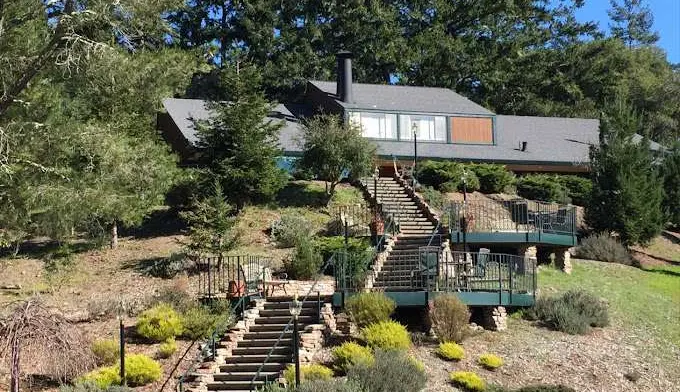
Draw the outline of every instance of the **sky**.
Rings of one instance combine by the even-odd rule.
[[[657,45],[666,51],[668,61],[672,63],[680,63],[680,0],[646,0],[647,4],[653,13],[654,19],[653,29],[659,33],[660,39]],[[610,21],[607,11],[610,7],[610,0],[586,0],[584,6],[576,12],[576,17],[581,21],[593,21],[598,22],[600,29],[608,32]]]

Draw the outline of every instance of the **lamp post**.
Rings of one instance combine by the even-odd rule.
[[[289,311],[293,319],[293,343],[294,347],[295,367],[295,384],[296,388],[299,387],[300,381],[300,371],[299,348],[298,318],[299,314],[300,315],[302,307],[302,303],[297,299],[297,293],[289,306]]]
[[[125,309],[122,301],[121,301],[118,308],[118,313],[117,317],[119,321],[119,328],[120,350],[120,377],[122,386],[126,386],[125,360],[125,335],[124,322],[123,318],[125,313]]]
[[[414,153],[413,174],[413,183],[414,189],[416,184],[417,170],[417,141],[418,125],[416,121],[412,122],[412,131],[414,143]]]
[[[376,165],[373,175],[374,185],[374,196],[376,208],[377,208],[378,201],[377,186],[379,175],[379,167]]]
[[[466,239],[469,222],[468,223],[467,212],[467,171],[463,168],[463,174],[462,178],[463,184],[463,217],[465,222],[465,226],[463,232],[463,238],[464,252],[467,252],[467,243]]]

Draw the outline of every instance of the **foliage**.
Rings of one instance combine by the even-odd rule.
[[[438,338],[441,342],[462,342],[468,334],[468,325],[470,317],[470,313],[467,306],[458,299],[458,297],[452,294],[438,295],[433,301],[429,312],[433,330]]]
[[[617,263],[628,265],[633,264],[633,259],[626,247],[614,238],[608,233],[597,233],[589,236],[583,239],[580,244],[576,249],[576,256],[581,259],[594,260]]]
[[[381,350],[376,350],[374,364],[359,364],[349,369],[348,374],[348,379],[357,383],[364,391],[379,392],[410,391],[416,392],[424,389],[426,385],[426,375],[422,368],[411,359],[406,353],[392,350],[385,351]]]
[[[291,279],[310,279],[318,274],[320,269],[323,264],[323,260],[321,255],[316,249],[311,239],[307,238],[300,238],[295,248],[295,252],[289,257],[284,260],[284,268]]]
[[[96,384],[92,382],[76,382],[75,384],[69,385],[66,384],[59,387],[59,392],[131,392],[130,388],[126,386],[112,385],[106,388],[101,388]]]
[[[461,360],[465,358],[465,351],[461,346],[454,342],[441,342],[438,348],[437,353],[441,358],[451,361],[453,360],[457,361]]]
[[[609,325],[609,317],[607,307],[601,300],[586,292],[582,291],[570,290],[560,296],[550,297],[539,297],[533,307],[524,314],[529,320],[537,320],[548,327],[557,330],[571,334],[585,334],[589,329],[589,327],[604,327]]]
[[[106,366],[94,370],[80,377],[77,383],[89,384],[90,383],[95,385],[100,389],[104,390],[113,385],[120,384],[121,380],[119,372],[119,367],[113,366]]]
[[[475,174],[479,180],[480,184],[480,191],[489,194],[506,192],[508,188],[514,184],[515,178],[511,171],[507,170],[505,166],[496,164],[473,164],[468,166]]]
[[[182,323],[183,329],[182,336],[192,340],[196,340],[209,337],[217,327],[226,328],[230,322],[234,319],[228,302],[224,301],[226,305],[226,309],[222,306],[211,309],[201,305],[187,309],[182,315]]]
[[[238,217],[232,206],[227,203],[222,187],[219,182],[215,182],[212,192],[205,199],[194,202],[193,209],[180,214],[189,226],[189,238],[185,245],[190,253],[201,256],[206,255],[211,256],[222,255],[238,246],[240,234],[237,229]]]
[[[613,36],[620,39],[630,47],[641,45],[650,45],[656,43],[659,39],[659,33],[652,31],[653,23],[653,15],[649,7],[645,5],[642,0],[622,0],[621,2],[612,0],[611,3],[612,8],[607,13],[614,23],[611,27],[611,32]]]
[[[376,148],[372,143],[362,136],[360,128],[348,122],[343,122],[339,116],[323,114],[309,118],[303,123],[301,140],[298,141],[303,151],[303,155],[297,163],[299,169],[311,172],[319,179],[326,182],[326,193],[328,203],[332,199],[337,185],[348,172],[351,179],[357,179],[369,172],[374,158]]]
[[[396,307],[395,301],[388,297],[384,293],[376,292],[369,292],[365,293],[359,293],[350,297],[346,301],[345,308],[354,323],[361,328],[371,324],[389,320]]]
[[[280,218],[273,223],[271,227],[271,235],[277,246],[283,248],[295,247],[302,237],[307,238],[311,237],[312,233],[312,227],[309,221],[304,216],[291,212],[289,213],[283,213]]]
[[[600,121],[600,147],[591,147],[590,157],[592,166],[593,188],[591,200],[586,211],[586,218],[591,227],[597,232],[614,232],[620,235],[623,245],[645,244],[660,233],[664,219],[661,205],[663,197],[662,184],[650,148],[649,140],[644,139],[640,140],[636,139],[636,133],[642,133],[642,119],[624,102],[618,102],[608,109],[608,114]]]
[[[410,335],[404,326],[394,321],[381,321],[367,326],[361,329],[361,335],[368,345],[370,347],[374,349],[393,350],[406,350],[411,346]]]
[[[324,380],[330,380],[333,376],[333,371],[325,366],[317,364],[300,365],[300,380],[301,384],[307,381]],[[283,376],[286,381],[287,385],[295,385],[295,366],[291,364],[283,371]]]
[[[203,149],[208,171],[204,173],[204,183],[209,184],[217,182],[221,185],[226,199],[235,204],[237,211],[241,211],[247,203],[272,200],[279,190],[283,188],[287,177],[283,170],[277,167],[276,159],[281,153],[278,144],[278,138],[282,123],[267,118],[274,106],[265,99],[260,89],[260,77],[255,68],[245,66],[237,70],[233,67],[224,67],[220,79],[220,86],[230,93],[229,101],[215,101],[209,106],[215,113],[211,120],[197,122],[198,139],[197,146]]]
[[[503,365],[503,359],[496,355],[487,353],[481,355],[478,359],[478,363],[485,368],[489,370],[495,370]]]
[[[168,358],[172,356],[177,350],[177,344],[175,339],[173,338],[172,338],[160,344],[158,354],[160,358]]]
[[[588,204],[591,192],[592,192],[592,182],[589,178],[585,178],[573,175],[557,175],[556,179],[564,188],[566,190],[567,196],[573,204],[580,206],[584,206]]]
[[[431,209],[438,211],[443,211],[446,205],[446,200],[444,194],[434,188],[430,186],[425,186],[420,189],[420,192],[424,199]]]
[[[676,142],[672,149],[665,154],[661,168],[665,192],[663,206],[668,221],[676,228],[680,228],[680,203],[677,202],[680,200],[680,142]]]
[[[431,186],[440,191],[447,192],[463,191],[464,179],[465,179],[466,188],[469,193],[480,189],[480,183],[474,171],[463,164],[451,161],[440,161],[428,160],[418,165],[418,181],[427,186]]]
[[[162,370],[160,364],[156,361],[143,354],[131,354],[125,356],[125,362],[126,380],[130,386],[142,386],[159,380],[162,374]]]
[[[567,195],[567,191],[557,177],[543,174],[534,174],[520,177],[517,181],[517,194],[527,199],[543,201],[564,203],[569,202]]]
[[[482,378],[473,372],[465,371],[456,371],[449,374],[452,382],[456,385],[463,388],[469,392],[482,392],[486,390],[486,384]]]
[[[301,384],[294,392],[317,392],[321,391],[326,392],[365,392],[353,381],[350,380],[333,379],[329,380],[321,380],[309,381]]]
[[[371,250],[370,241],[365,238],[360,238],[352,237],[348,238],[347,245],[345,245],[345,236],[330,236],[328,237],[319,237],[314,239],[314,243],[317,250],[322,254],[324,259],[326,260],[332,256],[335,252],[342,251],[346,249],[348,253],[353,254],[364,253]]]
[[[372,365],[374,357],[370,349],[353,342],[346,342],[332,350],[333,362],[336,369],[344,373],[346,373],[350,367],[360,364]]]
[[[178,312],[183,313],[196,306],[196,300],[188,293],[188,281],[177,280],[172,284],[162,288],[158,292],[152,299],[153,304],[165,303],[169,305]]]
[[[110,365],[114,364],[119,360],[120,356],[120,346],[118,341],[111,339],[105,339],[101,340],[97,340],[92,343],[91,348],[92,351],[95,356],[98,365]]]
[[[183,330],[181,318],[177,313],[170,305],[161,303],[141,313],[136,324],[136,330],[139,335],[154,341],[162,342],[180,335]]]

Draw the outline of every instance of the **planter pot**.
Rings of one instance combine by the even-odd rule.
[[[243,296],[245,293],[245,282],[242,282],[230,281],[228,287],[228,296],[232,298],[239,297]]]

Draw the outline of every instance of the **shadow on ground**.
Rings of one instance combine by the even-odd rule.
[[[316,207],[322,207],[326,205],[326,197],[324,189],[321,188],[311,187],[307,184],[301,183],[291,182],[278,193],[276,200],[279,206],[284,207],[307,207],[311,206]]]
[[[180,218],[178,210],[166,208],[154,211],[145,218],[139,227],[128,228],[124,227],[119,229],[119,236],[123,237],[128,236],[139,239],[183,234],[181,233],[187,229],[186,223]]]

